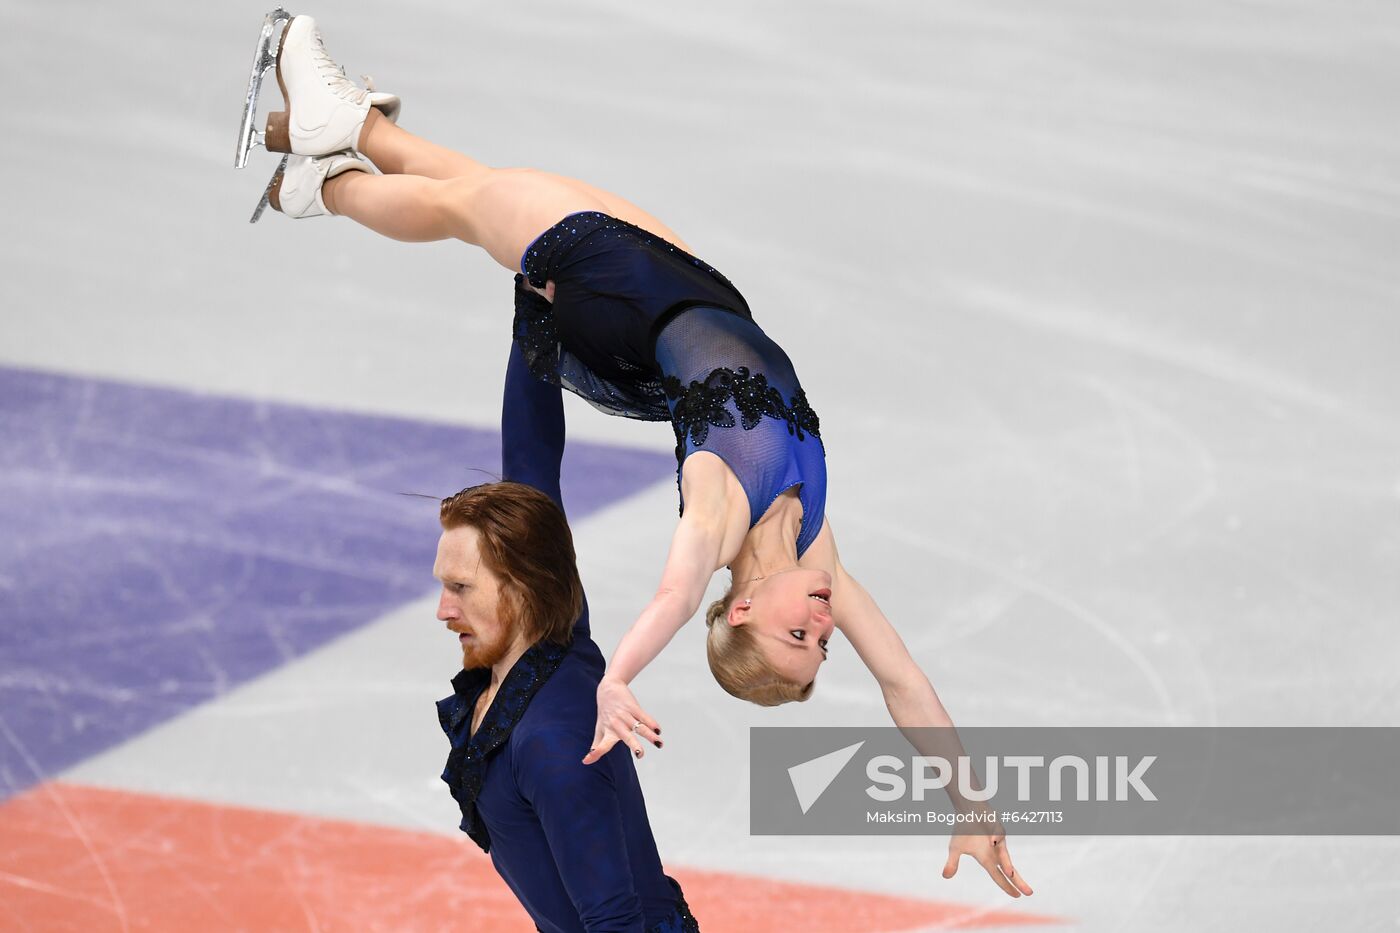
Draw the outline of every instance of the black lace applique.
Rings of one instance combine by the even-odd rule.
[[[558,668],[572,646],[572,640],[566,645],[541,640],[526,650],[507,675],[476,731],[466,740],[471,714],[476,702],[489,680],[489,669],[463,671],[453,680],[454,694],[437,703],[440,723],[453,745],[441,778],[448,785],[462,812],[461,828],[486,852],[490,849],[489,833],[477,810],[476,801],[482,789],[488,757],[504,743],[525,712],[536,693]]]
[[[794,432],[799,440],[804,440],[804,431],[820,439],[820,426],[819,419],[816,413],[810,406],[805,395],[805,390],[799,387],[791,402],[789,425],[790,432]]]
[[[664,377],[662,384],[667,397],[674,403],[672,419],[676,433],[678,459],[683,459],[686,437],[690,438],[697,447],[704,446],[710,427],[734,427],[735,417],[726,407],[729,399],[733,397],[744,429],[753,430],[765,415],[786,422],[789,432],[802,441],[807,433],[819,438],[819,419],[806,400],[805,392],[799,388],[790,405],[784,403],[781,392],[769,384],[764,373],[751,373],[747,366],[736,369],[720,368],[713,370],[704,381],[692,380],[688,387],[672,375]]]
[[[734,372],[732,393],[742,418],[742,425],[747,430],[755,429],[764,415],[781,419],[787,418],[781,392],[768,384],[767,377],[761,373],[751,375],[746,367],[741,367]]]
[[[692,381],[687,389],[676,377],[668,375],[663,378],[663,390],[669,399],[675,402],[672,418],[674,424],[678,425],[678,441],[683,442],[687,433],[697,445],[704,445],[710,426],[725,428],[734,426],[736,420],[726,406],[733,389],[733,371],[726,369],[716,369],[704,382]]]

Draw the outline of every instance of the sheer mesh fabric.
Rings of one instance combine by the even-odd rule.
[[[800,555],[820,531],[824,511],[826,478],[824,453],[815,416],[811,413],[791,363],[784,351],[750,320],[719,308],[691,307],[674,317],[656,338],[655,354],[677,438],[677,457],[681,463],[698,449],[717,454],[735,473],[750,500],[750,525],[756,523],[781,492],[798,485],[804,519],[797,548]]]

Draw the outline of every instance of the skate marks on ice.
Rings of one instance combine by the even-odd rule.
[[[500,461],[496,433],[399,419],[351,415],[0,368],[0,419],[11,442],[0,455],[3,524],[15,532],[3,544],[7,603],[0,688],[7,740],[0,747],[0,797],[5,797],[289,661],[430,590],[437,498],[492,476]],[[566,492],[580,517],[672,471],[670,457],[581,444],[570,453]]]
[[[1129,6],[1079,0],[1049,8],[1026,3],[713,4],[685,9],[627,4],[457,7],[428,0],[392,21],[369,9],[315,8],[351,61],[396,79],[415,127],[504,165],[536,162],[616,188],[674,223],[745,291],[761,323],[790,351],[831,441],[832,515],[847,560],[881,601],[961,722],[1395,723],[1400,707],[1393,670],[1400,538],[1394,243],[1400,242],[1394,99],[1400,19],[1393,7],[1290,2]],[[470,349],[503,346],[509,310],[494,272],[454,251],[385,246],[334,222],[250,227],[225,147],[258,9],[171,9],[137,5],[20,23],[21,7],[5,12],[8,61],[47,82],[11,103],[27,133],[7,143],[8,164],[33,182],[13,192],[8,304],[27,313],[0,316],[0,352],[11,363],[489,426],[498,408],[499,370],[459,365]],[[1084,930],[1212,930],[1393,929],[1395,846],[1384,840],[1015,840],[1014,854],[1039,893],[1021,906],[1078,919]],[[936,841],[746,839],[742,775],[716,780],[714,759],[750,720],[709,681],[698,642],[687,642],[640,696],[679,736],[641,766],[662,851],[670,861],[794,881],[826,878],[902,896],[983,897],[968,869],[945,885]],[[659,491],[599,515],[609,538],[580,533],[580,554],[604,548],[611,608],[597,613],[605,651],[645,599],[674,498]],[[878,723],[884,714],[860,665],[836,644],[814,701],[754,721]],[[610,422],[575,408],[570,431],[626,431],[647,444],[652,426]],[[88,172],[92,138],[107,139],[120,174]],[[902,517],[899,547],[858,516]],[[918,478],[918,497],[891,497],[889,476]],[[634,552],[638,528],[660,533]],[[369,769],[346,780],[377,788]],[[508,73],[512,94],[490,92]]]
[[[320,819],[55,783],[13,799],[0,807],[0,882],[8,891],[0,906],[0,924],[56,931],[138,929],[290,930],[441,931],[468,929],[505,933],[525,933],[534,927],[485,855],[464,837],[414,833],[354,822]],[[815,933],[1016,928],[1054,922],[1018,912],[980,910],[908,897],[880,896],[808,884],[781,883],[735,874],[669,868],[708,933],[801,929]],[[75,845],[55,819],[55,806],[60,806],[88,832],[83,846]]]

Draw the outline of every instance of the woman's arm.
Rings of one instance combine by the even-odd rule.
[[[643,757],[643,739],[660,747],[659,724],[642,710],[627,685],[651,662],[698,610],[713,573],[728,561],[747,524],[747,498],[722,461],[712,455],[694,454],[685,461],[681,482],[685,511],[673,535],[662,578],[655,595],[621,641],[598,687],[598,717],[594,745],[583,762],[591,765],[620,740],[629,746],[637,757]]]
[[[865,665],[875,677],[896,724],[914,726],[949,726],[951,720],[924,673],[913,659],[903,641],[868,592],[840,563],[838,558],[834,567],[831,605],[837,626],[850,642]]]
[[[627,686],[659,653],[697,612],[719,557],[723,539],[723,527],[708,511],[689,507],[674,532],[661,582],[654,596],[621,641],[598,687],[598,717],[594,744],[583,762],[588,765],[600,759],[619,739],[629,746],[638,758],[643,756],[642,738],[659,746],[660,725],[642,710]],[[633,724],[640,722],[644,731],[633,733]]]
[[[936,756],[955,763],[965,754],[951,719],[928,678],[910,655],[901,638],[867,591],[847,572],[837,558],[833,575],[832,610],[836,623],[878,682],[891,718],[921,754]],[[958,811],[965,812],[977,805],[958,794],[955,782],[950,782],[948,790]]]
[[[675,530],[659,587],[650,602],[623,638],[614,654],[605,676],[628,684],[654,659],[698,609],[716,567],[723,531],[694,510],[688,510]]]
[[[910,655],[905,644],[868,592],[841,565],[828,523],[818,538],[827,537],[833,563],[832,612],[838,626],[878,682],[892,721],[921,755],[940,758],[959,768],[967,757],[952,721],[927,676]],[[943,877],[952,878],[962,854],[973,856],[1003,890],[1013,898],[1034,893],[1023,877],[1017,875],[1006,847],[1004,833],[998,821],[990,821],[985,834],[955,834],[950,841],[950,853]],[[945,787],[954,806],[960,814],[987,810],[987,804],[964,797],[956,777]],[[966,779],[972,788],[983,788],[974,770]]]

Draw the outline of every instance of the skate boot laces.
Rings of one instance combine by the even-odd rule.
[[[349,80],[344,69],[331,58],[325,49],[321,35],[318,29],[313,35],[313,44],[312,53],[318,72],[331,90],[340,97],[357,105],[364,103],[368,92]]]

